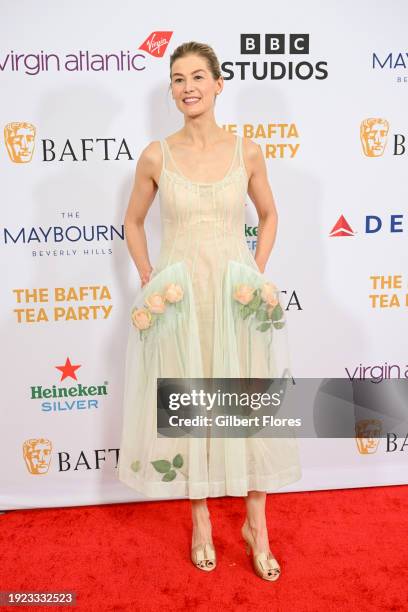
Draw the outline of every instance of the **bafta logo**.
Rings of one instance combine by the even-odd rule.
[[[43,474],[48,472],[51,456],[52,444],[50,440],[42,438],[34,439],[25,440],[23,447],[23,455],[28,471],[32,474]]]
[[[389,128],[389,124],[386,119],[376,118],[369,118],[362,121],[360,127],[360,137],[364,154],[368,157],[378,157],[383,155],[385,149]]]
[[[381,422],[377,419],[364,419],[357,422],[355,426],[356,437],[356,441],[358,449],[361,454],[370,454],[375,453],[378,447],[381,430]]]
[[[18,163],[26,163],[31,161],[34,149],[36,129],[33,124],[26,122],[13,122],[6,124],[4,130],[4,137],[7,150],[11,161]]]

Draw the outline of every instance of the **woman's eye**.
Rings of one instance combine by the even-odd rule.
[[[181,78],[177,78],[173,81],[176,83],[177,83],[182,80]],[[196,75],[195,78],[201,79],[204,77],[201,75]]]

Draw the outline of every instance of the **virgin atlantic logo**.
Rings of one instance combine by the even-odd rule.
[[[146,60],[147,54],[157,58],[162,58],[165,53],[173,32],[169,31],[153,31],[138,48],[146,53],[120,49],[115,51],[106,49],[95,51],[91,49],[78,49],[59,52],[49,52],[42,49],[38,52],[31,48],[26,49],[0,51],[0,74],[4,72],[21,72],[32,77],[44,72],[60,72],[64,71],[68,73],[99,72],[98,74],[107,74],[111,72],[138,72],[146,69]],[[132,41],[132,46],[137,44]]]
[[[151,55],[155,57],[163,57],[171,38],[173,32],[169,31],[156,31],[151,33],[147,39],[143,42],[139,49],[145,51]]]

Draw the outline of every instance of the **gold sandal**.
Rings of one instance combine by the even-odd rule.
[[[200,544],[191,549],[191,559],[194,565],[200,569],[206,571],[210,571],[216,568],[216,556],[214,547],[208,543],[204,544]]]
[[[252,560],[255,573],[261,578],[270,581],[275,581],[279,578],[281,570],[280,566],[276,559],[271,553],[261,552],[256,554],[252,554]],[[241,530],[242,536],[246,544],[246,552],[249,556],[251,554],[252,546],[245,536],[244,533],[244,525]]]

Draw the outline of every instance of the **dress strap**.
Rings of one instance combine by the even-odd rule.
[[[243,139],[241,135],[238,135],[238,147],[239,159],[239,163],[241,167],[244,167],[243,153],[242,149]]]
[[[183,174],[177,165],[170,150],[169,145],[165,137],[161,142],[163,154],[164,166],[166,168],[170,171],[179,175],[180,177],[185,178]]]
[[[162,172],[165,170],[166,166],[166,158],[164,145],[164,141],[160,140],[160,145],[162,153]]]

